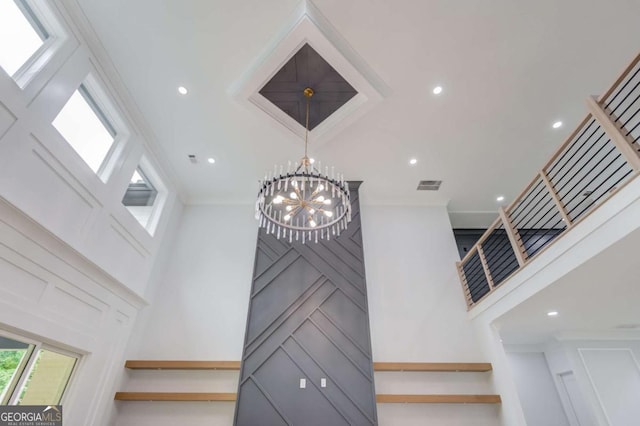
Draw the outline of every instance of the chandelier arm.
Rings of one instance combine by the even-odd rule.
[[[298,212],[300,208],[300,205],[296,205],[290,212],[288,212],[291,217],[294,217]]]

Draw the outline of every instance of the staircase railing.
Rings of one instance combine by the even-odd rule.
[[[587,115],[530,183],[510,205],[500,209],[499,216],[457,265],[467,305],[469,310],[490,294],[503,282],[530,262],[545,249],[601,205],[611,196],[640,174],[640,55],[638,55],[624,71],[607,92],[598,98],[592,97],[587,99]]]

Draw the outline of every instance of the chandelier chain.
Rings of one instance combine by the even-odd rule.
[[[303,92],[306,99],[306,113],[305,136],[305,145],[304,158],[308,158],[308,141],[309,127],[310,105],[310,100],[314,93],[312,89],[308,88]]]

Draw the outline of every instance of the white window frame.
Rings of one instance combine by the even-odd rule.
[[[6,404],[16,406],[23,387],[31,374],[36,362],[38,354],[40,350],[47,350],[71,357],[76,358],[76,363],[70,375],[58,405],[65,405],[69,392],[72,387],[84,357],[79,353],[74,352],[58,347],[18,334],[10,332],[4,329],[0,329],[0,335],[24,343],[35,346],[34,347],[28,361]]]
[[[168,190],[156,168],[148,159],[144,154],[135,169],[131,171],[131,175],[139,168],[143,173],[144,177],[148,179],[150,184],[156,189],[157,193],[154,203],[145,227],[134,217],[135,222],[142,227],[152,236],[154,235],[158,225],[168,197]],[[123,194],[123,199],[130,182],[130,177],[127,181],[127,186]],[[127,211],[127,213],[133,217],[133,215],[123,203],[122,205]]]
[[[103,183],[107,184],[113,175],[123,154],[130,137],[129,127],[126,125],[122,115],[112,98],[105,88],[108,87],[97,76],[97,71],[92,69],[85,77],[79,85],[69,96],[69,99],[77,90],[79,92],[83,86],[91,100],[87,102],[98,118],[104,125],[106,130],[115,132],[111,146],[103,159],[99,169],[95,173],[78,152],[73,147],[60,132],[58,132],[69,148],[85,167],[93,174],[97,175]],[[62,111],[67,104],[68,100],[58,113]]]
[[[19,0],[20,3],[27,7],[33,16],[25,15],[26,19],[31,22],[33,18],[46,33],[48,37],[43,42],[43,43],[17,71],[11,77],[23,91],[47,65],[66,43],[69,38],[69,33],[62,24],[60,19],[47,2],[40,0]],[[23,6],[19,6],[22,10]]]

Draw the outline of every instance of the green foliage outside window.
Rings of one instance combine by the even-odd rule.
[[[27,350],[15,350],[0,350],[0,394],[5,389],[12,377],[22,358],[26,351]]]

